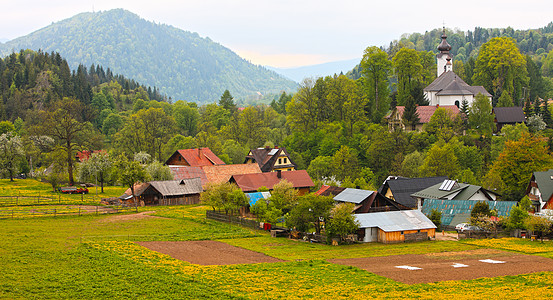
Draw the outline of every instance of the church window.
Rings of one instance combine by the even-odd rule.
[[[456,100],[455,103],[455,107],[456,105],[459,109],[460,104],[459,100]]]

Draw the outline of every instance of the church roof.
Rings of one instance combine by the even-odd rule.
[[[437,92],[437,95],[477,95],[479,92],[488,97],[492,96],[481,86],[470,86],[456,74],[452,71],[448,71],[443,73],[424,89],[425,92],[432,91]]]

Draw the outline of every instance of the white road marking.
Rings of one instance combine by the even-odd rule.
[[[394,267],[404,269],[411,270],[418,270],[422,269],[422,268],[410,266],[404,265],[400,266],[396,266]]]
[[[494,264],[498,264],[505,263],[505,261],[500,261],[489,259],[485,259],[483,260],[478,260],[481,262]]]
[[[463,264],[459,263],[455,263],[451,266],[455,268],[468,267],[468,265]]]

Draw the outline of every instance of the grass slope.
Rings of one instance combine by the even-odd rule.
[[[156,210],[155,217],[127,215],[73,216],[0,220],[1,235],[0,246],[0,298],[92,298],[229,299],[330,299],[406,298],[440,299],[451,298],[471,299],[494,298],[500,295],[504,298],[552,298],[553,294],[550,284],[553,280],[553,272],[472,280],[410,285],[397,282],[356,268],[328,263],[325,259],[467,250],[481,248],[495,248],[553,257],[553,244],[510,239],[457,242],[431,242],[393,245],[365,244],[338,247],[293,241],[283,238],[270,238],[268,234],[205,219],[205,206],[177,206],[173,207],[145,207],[139,211]],[[183,240],[214,239],[283,259],[288,262],[221,266],[200,266],[173,259],[169,256],[151,251],[129,240]]]

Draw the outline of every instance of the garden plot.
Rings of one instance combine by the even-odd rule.
[[[213,241],[158,241],[154,242],[136,242],[136,243],[149,249],[155,251],[165,254],[177,259],[200,265],[218,265],[241,264],[263,263],[284,262],[282,260],[268,256],[264,254],[229,245],[221,242]]]
[[[330,262],[343,265],[354,266],[397,281],[409,284],[434,282],[452,280],[467,280],[485,277],[492,277],[525,274],[546,271],[553,271],[553,260],[548,258],[487,249],[480,249],[471,251],[436,253],[421,255],[400,255],[380,257],[329,260]]]

